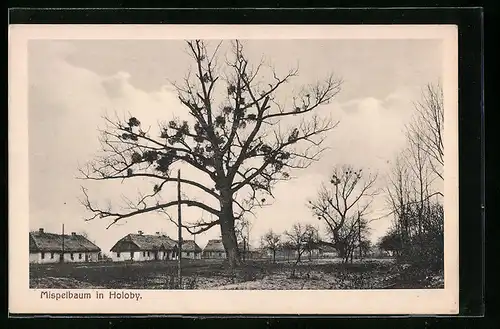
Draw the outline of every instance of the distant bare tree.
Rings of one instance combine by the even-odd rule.
[[[167,184],[175,184],[177,178],[169,176],[175,164],[181,163],[202,174],[211,184],[205,184],[196,179],[182,178],[180,183],[196,189],[214,202],[202,202],[186,197],[181,200],[182,204],[198,208],[213,215],[214,220],[183,225],[192,234],[198,234],[215,227],[220,227],[223,244],[231,267],[238,267],[241,262],[235,230],[235,221],[254,208],[266,204],[266,196],[272,196],[272,190],[277,182],[290,179],[291,170],[305,168],[320,158],[326,133],[336,127],[337,122],[316,113],[324,105],[329,103],[340,91],[342,81],[330,73],[323,81],[316,82],[294,89],[287,101],[282,96],[291,92],[282,89],[299,74],[296,67],[281,75],[275,68],[262,62],[252,64],[245,54],[243,45],[239,40],[233,41],[222,65],[218,62],[221,43],[212,48],[205,41],[195,40],[186,42],[188,53],[193,60],[194,73],[189,70],[182,84],[174,83],[180,103],[190,121],[174,119],[161,126],[158,132],[152,133],[135,117],[120,119],[106,118],[107,127],[101,133],[102,154],[80,171],[84,179],[125,181],[146,178],[154,180],[150,194],[138,196],[138,200],[127,202],[121,211],[91,202],[87,189],[83,189],[82,203],[91,214],[87,219],[104,218],[110,220],[111,224],[133,216],[150,212],[163,211],[178,204],[177,200],[162,200],[159,193]],[[294,117],[300,119],[293,122],[288,119]]]
[[[247,255],[249,251],[250,235],[250,231],[252,227],[252,224],[247,218],[243,217],[236,221],[235,222],[235,232],[238,243],[238,246],[241,242],[243,248],[240,250],[242,253],[244,261]]]
[[[348,258],[348,253],[350,246],[350,241],[353,235],[357,236],[358,232],[357,229],[358,221],[365,216],[374,198],[378,192],[375,186],[377,175],[369,173],[364,173],[362,169],[355,169],[351,166],[341,166],[334,169],[330,179],[329,183],[323,183],[320,188],[317,197],[313,200],[309,200],[309,206],[316,217],[325,223],[332,242],[338,251],[341,258],[345,260]]]
[[[262,246],[266,249],[272,252],[273,258],[272,257],[274,263],[276,259],[276,251],[279,250],[280,246],[281,239],[280,235],[279,235],[275,233],[271,230],[270,230],[262,237],[261,242]]]
[[[283,239],[280,244],[279,249],[283,252],[283,256],[286,258],[287,262],[291,262],[290,261],[291,256],[293,259],[293,253],[295,249],[294,245],[287,239]]]
[[[393,166],[392,171],[388,176],[388,185],[386,188],[386,192],[388,203],[391,208],[395,218],[394,225],[394,231],[389,232],[392,234],[399,234],[400,238],[400,243],[403,244],[407,241],[410,235],[410,227],[409,219],[410,207],[412,202],[411,195],[412,185],[411,172],[407,164],[405,157],[401,154],[396,159]],[[395,239],[388,239],[391,241]]]
[[[301,261],[301,257],[306,251],[310,250],[312,244],[316,244],[316,239],[318,235],[315,227],[309,224],[304,225],[300,223],[297,223],[293,225],[291,230],[285,232],[284,234],[287,238],[289,245],[294,249],[296,253],[296,257],[294,265],[292,266],[292,270],[291,277],[295,277],[296,267]]]

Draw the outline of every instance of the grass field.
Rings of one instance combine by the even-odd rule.
[[[291,277],[293,264],[283,261],[274,264],[267,260],[257,260],[247,261],[246,265],[234,271],[230,270],[222,260],[183,260],[183,289],[230,289],[234,290],[251,289],[275,290],[280,289],[342,289],[443,288],[442,276],[431,276],[421,271],[409,271],[407,268],[395,265],[391,260],[371,260],[359,261],[352,264],[341,264],[335,260],[321,260],[305,261],[296,266],[295,276]],[[30,264],[30,288],[91,288],[114,289],[177,289],[177,263],[173,261],[165,262],[152,261],[150,262],[105,262],[81,264]]]

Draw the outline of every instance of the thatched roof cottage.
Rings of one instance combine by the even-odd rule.
[[[211,239],[213,240],[209,240],[203,251],[202,257],[205,258],[210,258],[225,259],[226,257],[226,253],[221,239]]]
[[[65,235],[45,232],[42,227],[37,231],[29,233],[29,259],[30,263],[55,263],[63,261],[66,262],[89,262],[98,261],[101,249],[82,235],[73,232],[69,235]]]
[[[121,261],[132,260],[137,261],[160,260],[164,260],[177,259],[178,255],[178,242],[165,235],[158,232],[154,235],[144,234],[141,230],[136,234],[129,234],[118,241],[116,243],[111,249],[111,258],[115,261]],[[182,258],[201,258],[201,249],[193,240],[185,240],[182,247]]]
[[[201,247],[198,246],[194,240],[184,240],[182,246],[182,258],[200,259],[201,257],[202,251]]]

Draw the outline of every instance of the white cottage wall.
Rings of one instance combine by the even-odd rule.
[[[98,252],[92,252],[88,253],[82,252],[75,252],[71,253],[64,253],[64,262],[69,263],[95,262],[99,261],[98,260]],[[56,263],[60,262],[61,254],[58,252],[39,252],[35,253],[30,253],[29,258],[30,263],[44,264],[51,263]]]
[[[111,257],[112,261],[120,262],[121,261],[143,261],[164,260],[170,260],[174,258],[172,251],[157,251],[159,252],[153,251],[137,251],[133,252],[126,251],[122,252],[111,252]],[[133,257],[131,257],[131,253],[133,253]],[[154,255],[157,254],[157,257]]]

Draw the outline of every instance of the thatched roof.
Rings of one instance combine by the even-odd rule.
[[[177,249],[178,241],[172,239],[166,235],[160,234],[153,235],[141,234],[128,234],[117,242],[110,250],[114,252],[129,251],[133,250],[142,251],[171,250]],[[201,252],[201,248],[192,240],[184,240],[182,248],[185,251]]]
[[[182,246],[182,251],[197,252],[201,252],[202,250],[195,242],[194,240],[184,240]]]
[[[223,245],[222,240],[218,239],[212,239],[214,240],[209,240],[207,244],[203,250],[205,252],[224,252],[225,250]]]
[[[62,252],[63,248],[63,235],[59,234],[49,233],[39,231],[29,233],[29,246],[30,252]],[[96,245],[83,236],[78,234],[73,234],[69,235],[64,235],[64,252],[99,252],[102,250]]]
[[[117,242],[111,249],[111,251],[116,252],[134,250],[138,250],[151,251],[164,249],[165,250],[172,250],[176,248],[177,242],[165,235],[156,235],[134,234],[128,234]]]

